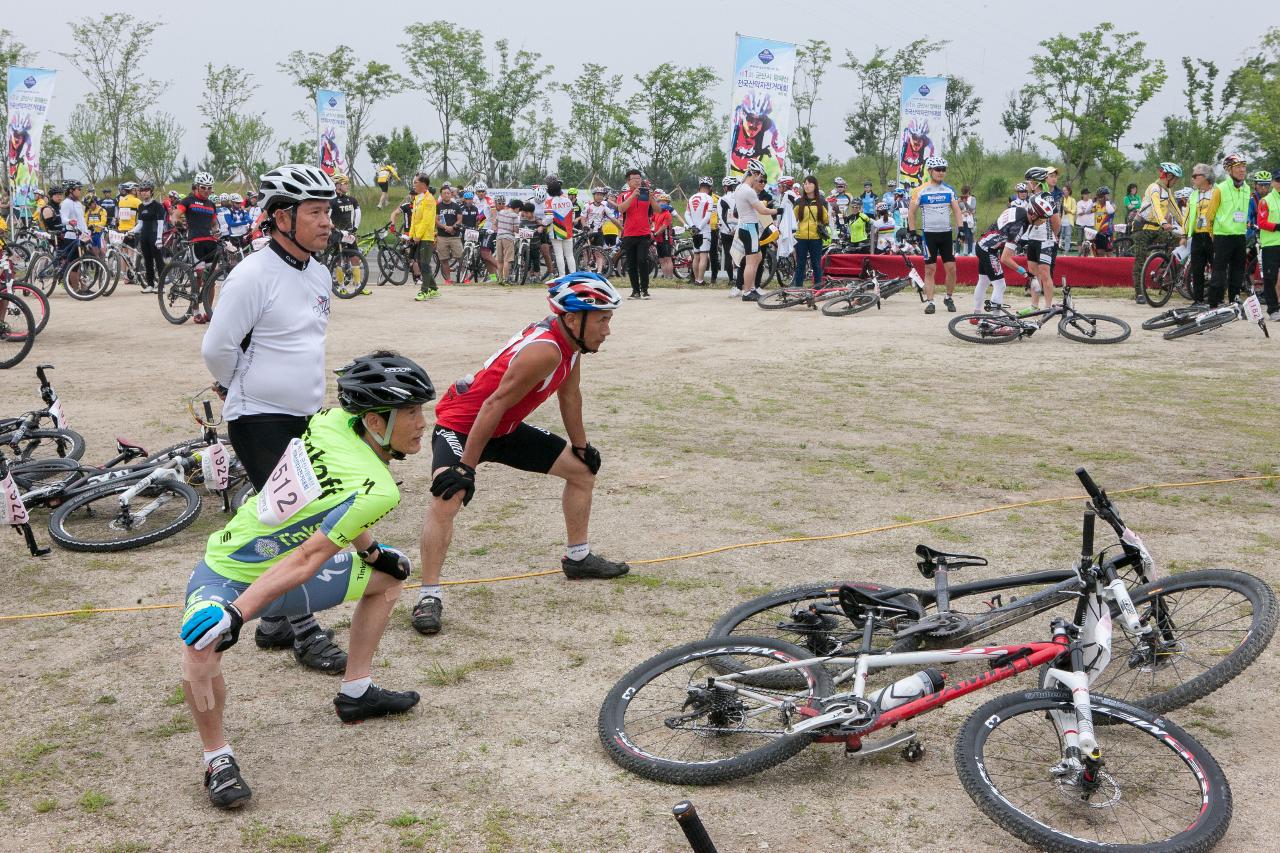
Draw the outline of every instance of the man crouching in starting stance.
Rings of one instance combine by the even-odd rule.
[[[301,441],[306,455],[286,453],[263,489],[264,506],[254,499],[242,506],[228,525],[210,537],[204,557],[190,577],[182,626],[183,689],[203,743],[206,786],[211,803],[221,808],[239,807],[251,797],[223,730],[226,685],[221,672],[222,653],[235,644],[245,620],[268,615],[287,616],[331,608],[358,599],[351,625],[348,664],[334,708],[342,722],[406,712],[419,702],[419,693],[390,691],[371,684],[371,661],[412,564],[402,552],[376,542],[369,530],[401,501],[399,491],[388,469],[389,460],[419,453],[427,423],[422,407],[436,396],[428,374],[415,362],[385,350],[355,359],[338,373],[340,409],[323,410],[311,417]],[[307,501],[304,486],[315,495]]]

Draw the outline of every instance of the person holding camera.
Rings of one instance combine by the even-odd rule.
[[[622,251],[625,259],[632,288],[630,299],[649,299],[649,248],[651,239],[652,219],[650,185],[639,170],[634,168],[627,171],[627,187],[619,197],[617,208],[623,219],[622,242]]]

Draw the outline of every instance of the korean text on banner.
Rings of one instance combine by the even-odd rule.
[[[751,159],[759,160],[765,169],[767,183],[774,183],[785,170],[786,145],[790,122],[796,54],[795,44],[741,35],[737,35],[731,97],[731,134],[729,148],[729,174],[741,177]]]
[[[346,115],[345,94],[338,91],[321,89],[317,91],[317,118],[319,161],[320,168],[328,174],[346,174],[348,170],[348,160],[342,149],[346,141],[347,119]]]
[[[34,202],[34,193],[38,187],[40,170],[39,159],[42,133],[53,92],[56,74],[55,70],[19,67],[8,68],[7,83],[8,126],[6,131],[8,180],[13,189],[12,206],[18,209],[29,208]]]
[[[917,186],[925,180],[924,162],[928,157],[942,155],[945,124],[945,101],[948,77],[918,77],[903,77],[899,137],[897,180],[909,188]]]

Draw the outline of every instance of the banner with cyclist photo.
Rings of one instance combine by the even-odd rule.
[[[948,77],[922,77],[910,76],[903,79],[900,119],[897,180],[908,187],[916,187],[925,180],[924,163],[928,157],[943,154],[943,135],[945,128],[945,101]]]
[[[342,150],[346,137],[347,120],[344,92],[322,89],[317,91],[317,116],[319,163],[320,168],[329,175],[348,172],[348,162]]]
[[[8,180],[13,189],[11,205],[15,208],[26,208],[33,202],[40,176],[39,159],[42,133],[53,92],[56,72],[46,69],[9,67],[7,79],[7,100],[9,121],[6,133]]]
[[[796,50],[794,44],[738,34],[736,44],[731,105],[731,136],[729,146],[729,175],[741,176],[752,158],[764,164],[768,183],[774,183],[785,170],[787,134],[789,129]]]

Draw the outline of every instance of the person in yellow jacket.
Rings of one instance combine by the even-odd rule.
[[[1206,216],[1213,239],[1213,275],[1208,294],[1208,304],[1212,309],[1221,305],[1225,293],[1234,301],[1243,287],[1246,252],[1246,238],[1251,192],[1246,180],[1247,162],[1242,155],[1233,152],[1223,159],[1223,166],[1228,176],[1215,186],[1206,211]]]
[[[1128,228],[1132,235],[1134,259],[1132,277],[1136,304],[1147,304],[1141,283],[1142,272],[1147,258],[1156,248],[1172,248],[1178,243],[1174,229],[1181,219],[1174,197],[1174,184],[1182,178],[1183,172],[1179,164],[1163,161],[1159,164],[1157,180],[1149,185],[1142,197],[1139,208],[1129,222]]]
[[[1263,292],[1270,320],[1280,322],[1280,293],[1277,289],[1277,282],[1280,277],[1280,172],[1261,171],[1255,175],[1255,180],[1270,179],[1270,192],[1259,200],[1257,209],[1258,243],[1261,263]]]
[[[398,173],[394,165],[388,162],[378,166],[375,175],[375,183],[378,187],[380,191],[380,197],[377,205],[378,209],[382,209],[388,202],[388,193],[390,181],[395,180],[400,180]]]
[[[91,253],[101,258],[103,250],[104,233],[107,229],[109,220],[108,213],[95,196],[89,196],[86,201],[85,210],[85,224],[91,234]]]
[[[115,230],[123,234],[129,234],[137,224],[137,212],[142,203],[135,193],[137,185],[133,182],[126,182],[120,186],[123,194],[117,201],[116,217],[114,226]]]
[[[1191,267],[1193,298],[1194,303],[1204,303],[1206,296],[1206,269],[1211,270],[1213,250],[1212,219],[1208,213],[1213,194],[1213,168],[1207,164],[1200,163],[1193,166],[1191,173],[1192,191],[1188,201],[1181,229],[1188,238],[1190,252],[1188,262]]]
[[[419,291],[414,301],[421,301],[439,296],[432,266],[435,246],[437,203],[429,184],[429,176],[425,173],[419,173],[414,180],[414,191],[416,195],[411,218],[409,236],[414,241],[416,262],[415,279],[419,286]]]

